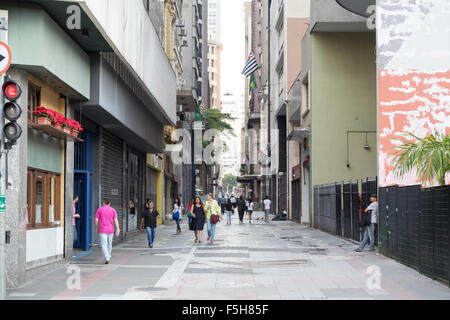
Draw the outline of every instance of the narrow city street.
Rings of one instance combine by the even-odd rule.
[[[450,299],[450,289],[389,258],[374,252],[355,253],[355,243],[288,221],[272,221],[268,224],[256,219],[264,214],[259,211],[250,225],[245,217],[244,224],[239,225],[237,215],[233,216],[232,226],[228,226],[222,221],[217,228],[216,243],[212,245],[206,243],[194,244],[192,232],[187,231],[187,222],[183,220],[181,235],[175,235],[176,227],[174,223],[158,226],[154,249],[148,248],[144,233],[114,247],[110,265],[105,265],[99,247],[92,248],[90,254],[80,253],[71,264],[62,265],[56,270],[44,275],[18,289],[7,291],[7,298],[12,300],[47,299],[101,300],[116,299],[206,299],[210,300],[297,299]],[[73,270],[79,267],[81,272],[81,289],[71,289],[68,270]],[[371,282],[371,270],[380,270],[381,289],[376,287],[376,281]]]

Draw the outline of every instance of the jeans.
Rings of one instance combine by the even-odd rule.
[[[100,241],[103,254],[106,261],[110,261],[111,257],[112,248],[113,234],[99,234]]]
[[[156,228],[154,228],[146,227],[146,229],[148,237],[148,241],[149,245],[152,245],[154,241],[155,236]]]
[[[214,240],[215,236],[216,224],[212,224],[210,220],[211,219],[207,219],[207,228],[208,238],[209,236],[210,240]]]
[[[192,221],[193,218],[192,217],[188,217],[188,227],[190,228]]]
[[[231,223],[232,212],[230,211],[225,211],[227,217],[227,221],[230,225]]]
[[[366,245],[370,237],[370,249],[375,249],[375,241],[374,230],[375,224],[373,223],[371,223],[369,227],[368,225],[365,230],[363,241],[361,243],[359,248],[362,250]]]
[[[180,220],[178,219],[174,220],[176,221],[177,227],[177,231],[181,231],[180,222]]]

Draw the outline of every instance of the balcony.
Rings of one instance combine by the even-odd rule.
[[[367,13],[369,7],[376,4],[376,0],[336,0],[337,3],[342,7],[349,11],[361,16],[368,18],[371,14]]]
[[[284,24],[284,1],[281,1],[280,6],[278,12],[278,16],[276,24],[276,30],[279,32],[281,32],[282,29]]]
[[[351,12],[349,8],[353,10],[362,12],[367,10],[367,5],[364,10],[363,7],[364,6],[371,1],[368,0],[316,0],[311,2],[311,32],[364,32],[375,31],[373,30],[369,30],[367,26],[367,18],[352,12]]]

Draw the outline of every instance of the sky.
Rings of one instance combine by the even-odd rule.
[[[244,66],[246,53],[244,53],[245,47],[245,38],[244,30],[245,26],[244,21],[244,0],[221,0],[221,40],[223,47],[221,69],[221,89],[223,94],[229,91],[233,92],[234,96],[238,98],[236,103],[240,104],[241,99],[240,97],[244,90],[244,77],[241,73]]]

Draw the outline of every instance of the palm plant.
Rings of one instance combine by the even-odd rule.
[[[404,139],[400,140],[404,143],[397,147],[397,151],[393,154],[393,161],[394,171],[397,176],[402,176],[416,168],[417,175],[424,185],[427,182],[432,182],[436,178],[440,185],[445,185],[445,174],[450,171],[450,134],[436,133],[422,139],[410,133],[404,137],[414,138],[416,142]]]

